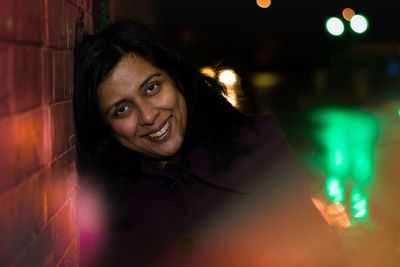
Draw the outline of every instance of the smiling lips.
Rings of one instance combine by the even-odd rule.
[[[171,128],[171,118],[169,118],[163,126],[158,131],[145,135],[145,138],[153,142],[161,142],[165,140],[169,133]]]

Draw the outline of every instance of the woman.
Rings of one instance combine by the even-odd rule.
[[[337,238],[311,204],[311,193],[303,173],[275,120],[271,116],[249,117],[232,107],[222,96],[224,89],[215,79],[203,76],[151,30],[134,22],[120,21],[111,25],[101,33],[87,36],[75,47],[74,106],[78,170],[83,184],[97,188],[104,198],[103,206],[103,226],[94,230],[83,227],[81,231],[81,253],[82,265],[103,266],[343,266]],[[88,242],[88,230],[95,241]],[[101,254],[90,257],[93,251]]]

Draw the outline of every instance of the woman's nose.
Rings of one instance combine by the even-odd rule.
[[[143,104],[137,107],[139,114],[139,119],[138,121],[140,125],[150,125],[154,124],[156,117],[158,116],[159,110],[148,103],[141,103]]]

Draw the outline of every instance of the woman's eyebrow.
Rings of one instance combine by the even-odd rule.
[[[140,84],[139,88],[141,88],[145,86],[152,78],[157,77],[162,75],[162,73],[160,72],[158,73],[154,73],[149,76]]]

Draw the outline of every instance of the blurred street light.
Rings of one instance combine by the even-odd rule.
[[[352,30],[355,32],[360,34],[365,32],[368,28],[368,21],[365,16],[361,15],[354,15],[350,21],[350,25]]]
[[[326,24],[325,25],[327,30],[331,35],[338,36],[342,35],[344,31],[344,26],[343,21],[336,17],[330,17],[326,22]]]
[[[343,18],[348,21],[350,21],[355,14],[354,10],[350,8],[345,8],[344,10],[343,8],[342,14]]]
[[[256,0],[257,5],[261,8],[266,8],[270,7],[271,3],[271,0]]]

